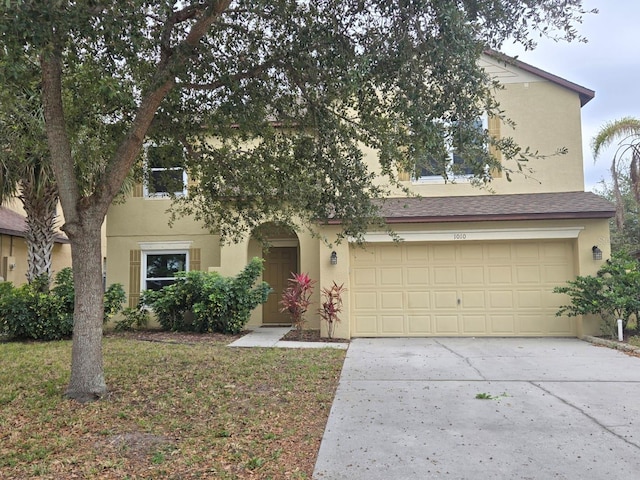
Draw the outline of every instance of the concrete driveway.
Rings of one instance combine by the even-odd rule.
[[[356,339],[351,343],[320,449],[313,478],[319,480],[335,479],[398,480],[421,479],[615,479],[640,477],[640,359],[575,339],[446,338],[388,339]]]

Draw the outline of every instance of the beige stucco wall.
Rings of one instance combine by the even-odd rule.
[[[190,248],[200,249],[201,261],[201,270],[218,269],[223,265],[231,272],[235,256],[232,251],[227,258],[228,262],[221,262],[219,236],[211,234],[190,218],[178,218],[173,227],[169,227],[169,217],[166,212],[170,205],[170,199],[160,199],[129,198],[126,203],[111,206],[107,215],[108,219],[106,228],[107,250],[107,284],[120,283],[124,286],[126,292],[129,292],[129,255],[131,250],[140,250],[140,242],[190,242]]]
[[[27,282],[26,278],[27,270],[27,244],[25,238],[6,235],[0,235],[0,275],[6,281],[10,281],[15,285],[21,285]],[[71,267],[71,252],[69,244],[55,243],[52,252],[52,272],[54,276],[58,272],[66,267]],[[15,264],[15,268],[12,269],[8,266]]]
[[[522,164],[525,174],[515,173],[507,180],[506,174],[494,179],[486,190],[473,187],[466,179],[458,179],[453,183],[436,182],[422,183],[409,181],[403,182],[404,186],[423,196],[452,196],[529,193],[580,191],[584,190],[580,99],[578,94],[554,83],[513,67],[501,65],[488,57],[484,57],[484,66],[491,65],[495,68],[491,70],[503,83],[503,89],[497,91],[496,96],[508,119],[515,123],[514,127],[501,122],[500,137],[512,137],[519,146],[547,157],[531,160]],[[365,158],[370,170],[378,171],[377,151],[365,148]],[[504,168],[518,172],[516,161],[503,161]],[[563,155],[554,155],[557,150],[567,148],[567,153]],[[395,195],[402,195],[401,191],[395,190]],[[385,180],[381,178],[379,182],[385,185]]]
[[[16,285],[20,285],[26,283],[27,264],[27,249],[26,242],[24,238],[6,235],[0,235],[0,275],[6,281],[10,281]],[[13,269],[8,265],[15,265]]]

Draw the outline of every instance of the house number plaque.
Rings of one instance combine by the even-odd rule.
[[[465,233],[454,233],[453,235],[453,239],[456,240],[466,240],[467,236],[467,234]]]

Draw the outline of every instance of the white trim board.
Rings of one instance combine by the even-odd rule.
[[[159,242],[138,242],[140,249],[144,251],[153,251],[176,250],[189,250],[193,242],[191,241],[161,241]]]
[[[402,241],[409,242],[436,242],[453,241],[457,242],[472,241],[507,240],[531,240],[554,239],[566,239],[577,238],[584,227],[550,227],[548,228],[524,228],[502,229],[468,229],[462,228],[455,230],[425,231],[399,231],[395,232]],[[373,232],[364,235],[364,242],[371,243],[393,242],[393,238],[386,232]],[[355,239],[348,240],[353,243]]]

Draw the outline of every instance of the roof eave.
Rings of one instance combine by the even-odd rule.
[[[600,212],[568,212],[552,213],[526,214],[480,215],[437,216],[405,217],[385,217],[385,222],[390,224],[401,223],[448,223],[461,222],[465,223],[474,222],[499,221],[547,220],[593,219],[612,218],[616,212],[608,211]]]
[[[495,221],[515,221],[538,220],[560,220],[583,219],[604,219],[611,218],[615,215],[615,211],[593,211],[591,212],[562,212],[530,214],[531,213],[519,214],[509,214],[497,215],[493,214],[485,215],[464,215],[442,216],[431,216],[383,217],[386,224],[415,223],[465,223]],[[327,225],[339,225],[343,223],[340,219],[329,219],[320,223]]]

